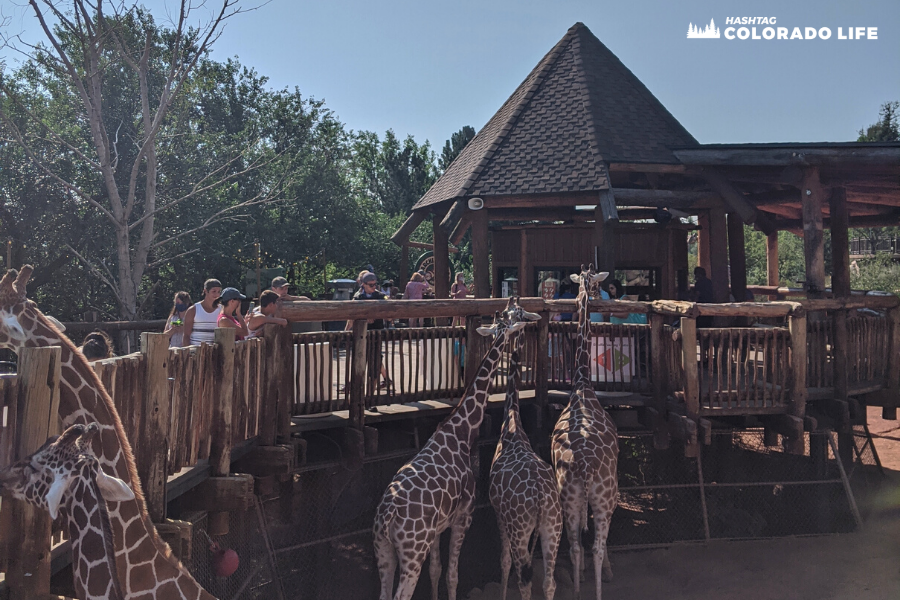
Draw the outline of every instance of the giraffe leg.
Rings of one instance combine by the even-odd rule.
[[[522,531],[516,532],[514,545],[512,549],[514,554],[513,561],[518,578],[518,584],[522,600],[531,600],[531,594],[533,570],[532,565],[532,552],[530,552],[528,546],[530,539],[530,532]]]
[[[606,551],[606,541],[610,526],[611,514],[607,512],[594,511],[595,535],[593,546],[593,559],[595,575],[596,589],[596,596],[597,600],[601,600],[602,596],[602,583],[604,579],[605,569],[608,568],[611,579],[611,569]]]
[[[426,557],[426,553],[413,552],[412,549],[401,550],[400,569],[400,578],[398,587],[393,600],[410,600],[414,594],[417,583],[421,573],[422,566]]]
[[[374,538],[375,552],[381,583],[381,589],[379,600],[391,600],[392,591],[397,563],[397,557],[395,549],[392,543],[385,535],[378,533]]]
[[[506,531],[505,523],[500,522],[499,526],[501,541],[501,600],[506,600],[508,585],[509,575],[512,561],[511,558],[509,537]]]
[[[440,535],[437,535],[433,543],[430,555],[429,572],[431,581],[432,593],[432,600],[438,600],[438,591],[442,567],[441,563],[440,544]]]
[[[581,580],[584,568],[583,559],[583,549],[581,543],[581,532],[584,525],[582,519],[586,510],[584,506],[586,502],[585,491],[582,484],[575,482],[565,482],[561,486],[561,501],[564,508],[564,519],[568,541],[570,546],[570,556],[572,564],[572,575],[574,590],[574,598],[578,600],[580,596]]]
[[[557,555],[563,526],[562,521],[562,516],[557,505],[553,511],[545,511],[538,530],[540,534],[544,564],[544,581],[543,588],[545,600],[554,600],[556,585],[554,574]]]
[[[471,524],[472,518],[472,508],[470,503],[469,507],[459,509],[463,512],[451,526],[451,531],[447,578],[448,596],[449,600],[456,600],[457,596],[459,556],[466,532]]]

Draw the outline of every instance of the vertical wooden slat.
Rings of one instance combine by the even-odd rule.
[[[167,453],[169,437],[170,411],[170,390],[168,377],[169,340],[166,334],[159,333],[141,332],[141,349],[144,365],[144,377],[139,388],[143,391],[142,406],[143,419],[140,428],[141,434],[135,448],[135,455],[142,458],[138,463],[138,473],[142,483],[148,512],[152,521],[159,523],[165,519],[166,509]],[[230,372],[227,379],[222,379],[226,394],[230,397],[233,384]]]
[[[215,369],[216,381],[220,382],[219,389],[219,396],[213,406],[213,412],[210,432],[211,438],[210,464],[213,476],[226,476],[230,473],[231,434],[233,414],[233,386],[232,381],[235,369],[235,336],[233,328],[220,328],[215,329],[215,343],[217,347]]]
[[[364,426],[365,390],[365,381],[367,368],[366,359],[367,323],[365,319],[353,321],[352,330],[353,366],[351,375],[349,401],[351,426],[362,432]]]

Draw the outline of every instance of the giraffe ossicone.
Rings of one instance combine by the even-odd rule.
[[[26,298],[26,285],[34,269],[27,264],[18,271],[8,270],[0,281],[0,347],[17,352],[26,347],[60,346],[61,352],[59,419],[63,427],[79,424],[97,423],[99,431],[92,438],[92,449],[102,471],[123,481],[131,490],[133,498],[124,500],[108,500],[108,511],[115,551],[115,566],[126,600],[215,600],[193,578],[159,536],[148,514],[131,447],[112,399],[85,358],[57,326],[55,320],[43,315],[34,302]]]
[[[476,373],[457,406],[413,459],[399,470],[385,491],[377,510],[373,531],[375,552],[381,581],[380,600],[391,600],[395,571],[400,567],[400,577],[394,600],[409,600],[414,593],[425,559],[430,556],[430,574],[433,600],[438,599],[438,586],[442,569],[440,554],[440,534],[447,529],[451,530],[450,553],[446,576],[449,600],[456,600],[459,555],[464,537],[471,523],[475,496],[475,476],[472,471],[470,455],[483,419],[488,389],[509,336],[524,327],[528,321],[540,320],[540,315],[524,311],[511,297],[506,309],[497,315],[492,326],[479,328],[479,334],[494,336],[491,347],[483,357]]]

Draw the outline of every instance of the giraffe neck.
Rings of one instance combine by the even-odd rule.
[[[526,441],[527,437],[524,433],[521,421],[518,390],[521,382],[520,355],[521,343],[521,335],[517,335],[516,339],[511,342],[513,350],[510,355],[510,363],[504,411],[504,420],[502,425],[500,437],[505,442]]]
[[[578,324],[575,354],[575,363],[576,369],[573,378],[573,389],[586,385],[591,387],[590,366],[591,342],[590,323],[590,317],[588,303],[588,294],[583,284],[576,299],[577,305]]]
[[[124,600],[125,596],[120,583],[116,566],[114,539],[110,517],[93,473],[85,473],[89,468],[85,466],[82,471],[84,476],[76,478],[71,485],[64,508],[68,523],[69,536],[72,546],[75,588],[79,596],[88,600]]]
[[[467,454],[474,442],[483,419],[489,386],[494,376],[501,357],[503,348],[507,338],[506,330],[502,329],[496,336],[489,350],[483,358],[479,366],[476,376],[466,389],[464,394],[458,406],[441,427],[443,431],[449,432],[460,441],[460,451]]]
[[[147,511],[132,451],[113,401],[83,355],[77,351],[73,343],[46,320],[38,310],[29,307],[19,318],[19,322],[28,333],[27,346],[61,346],[61,374],[59,417],[63,428],[76,423],[96,422],[100,428],[99,434],[94,437],[92,449],[105,471],[123,480],[134,491],[134,501],[110,502],[107,507],[115,540],[117,572],[124,587],[125,598],[186,600],[210,600],[214,598],[203,589],[172,554],[168,546],[159,537]]]

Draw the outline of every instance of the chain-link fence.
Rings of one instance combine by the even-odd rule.
[[[863,427],[855,433],[854,463],[842,474],[836,458],[835,434],[825,433],[807,435],[805,456],[785,454],[779,446],[766,446],[763,430],[715,431],[710,445],[702,447],[700,459],[686,458],[677,443],[665,451],[654,450],[651,432],[620,433],[619,506],[614,515],[609,540],[610,549],[645,548],[673,543],[719,539],[741,539],[848,532],[856,526],[855,506],[849,488],[874,489],[878,483],[876,454]],[[378,574],[373,554],[371,528],[380,496],[398,469],[416,453],[411,448],[365,461],[362,469],[352,471],[339,462],[300,471],[282,487],[280,496],[263,502],[262,509],[286,600],[329,598],[368,598],[377,596]],[[499,580],[499,538],[494,515],[487,502],[489,470],[496,440],[486,439],[480,443],[476,467],[478,488],[474,520],[462,549],[459,572],[461,592]],[[242,552],[242,569],[227,582],[220,582],[200,570],[198,577],[222,598],[276,598],[272,573],[266,563],[265,546],[252,514],[245,519],[232,518],[233,536],[247,535],[247,539],[226,540],[237,548],[244,542],[257,549],[247,559]],[[424,568],[414,598],[431,598],[428,568]],[[209,565],[203,540],[195,540],[193,565]],[[560,549],[560,565],[568,563],[567,542]],[[589,530],[582,539],[589,551],[593,533]],[[543,454],[548,450],[546,442],[537,450]],[[445,563],[447,537],[443,535]]]

